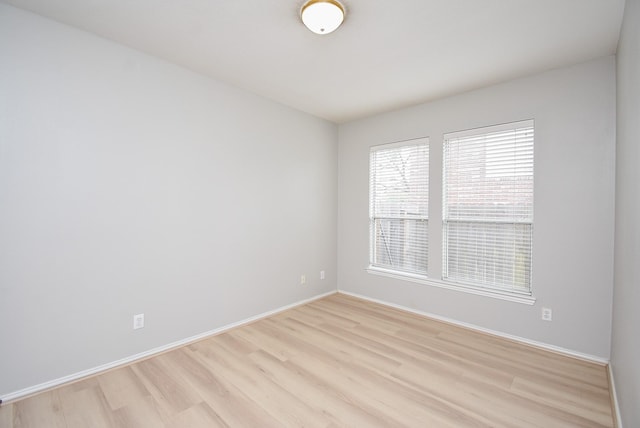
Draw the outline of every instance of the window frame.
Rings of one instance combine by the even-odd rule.
[[[367,270],[379,273],[385,273],[406,278],[421,279],[426,279],[428,274],[429,234],[428,235],[429,221],[429,181],[430,159],[429,153],[430,149],[429,137],[419,137],[391,143],[371,146],[369,152],[369,264]],[[418,147],[423,145],[426,149],[426,157],[425,161],[426,171],[426,183],[423,190],[427,192],[426,209],[423,215],[386,215],[384,216],[376,214],[376,196],[374,178],[374,154],[381,151],[397,149],[401,149],[407,147]],[[404,221],[414,221],[424,223],[425,233],[425,251],[424,270],[414,270],[401,266],[393,266],[377,263],[376,251],[377,245],[377,220],[401,221],[404,227]]]
[[[451,286],[479,290],[489,295],[510,296],[528,301],[536,301],[533,297],[533,251],[534,205],[534,182],[535,176],[534,172],[535,164],[534,154],[535,146],[535,124],[533,119],[477,128],[463,131],[447,133],[443,135],[442,158],[442,198],[441,202],[442,214],[442,282]],[[504,221],[500,221],[495,218],[489,219],[482,218],[471,220],[452,219],[448,215],[447,209],[448,205],[447,200],[447,143],[453,139],[482,138],[502,132],[531,128],[532,136],[530,159],[531,165],[531,210],[529,219],[512,219]],[[450,241],[448,237],[449,226],[454,223],[461,224],[475,224],[480,227],[490,225],[496,227],[512,225],[514,236],[519,226],[524,225],[528,226],[528,275],[527,282],[528,288],[520,290],[513,284],[507,287],[503,284],[469,280],[457,278],[448,279],[449,267],[449,253]],[[514,249],[513,258],[517,256]],[[489,259],[484,259],[485,264]],[[482,165],[486,168],[487,164]]]

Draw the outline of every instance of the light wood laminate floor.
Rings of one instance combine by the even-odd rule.
[[[92,427],[320,427],[613,427],[611,405],[606,367],[545,351],[340,294],[336,294],[157,356],[0,407],[0,427]]]

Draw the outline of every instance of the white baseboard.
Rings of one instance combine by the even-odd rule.
[[[615,411],[616,425],[614,425],[618,428],[623,428],[620,410],[615,384],[613,370],[611,364],[607,365],[608,371],[611,393],[613,408],[614,413]]]
[[[467,323],[407,307],[400,305],[339,289],[338,293],[347,295],[376,303],[423,316],[480,332],[500,337],[550,351],[603,365],[609,365],[609,360],[604,358],[583,353],[517,336]]]
[[[199,334],[127,357],[108,363],[36,385],[29,387],[7,394],[0,398],[3,405],[49,389],[50,389],[116,368],[136,362],[206,338],[258,320],[264,318],[271,316],[284,311],[325,297],[337,293],[333,290],[325,293],[265,312],[255,316],[233,323]]]

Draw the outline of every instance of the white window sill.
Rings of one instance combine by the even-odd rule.
[[[535,297],[527,295],[496,290],[492,290],[466,285],[446,282],[439,280],[435,280],[422,275],[405,273],[401,273],[377,267],[369,266],[366,270],[368,273],[416,283],[426,285],[452,290],[488,297],[529,305],[533,305],[536,301]]]

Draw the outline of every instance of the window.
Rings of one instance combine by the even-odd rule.
[[[428,199],[429,157],[428,138],[423,138],[394,144],[372,147],[370,154],[370,267],[386,269],[399,273],[426,275],[427,271],[428,243]]]
[[[448,134],[444,137],[443,169],[443,281],[520,294],[531,294],[532,233],[533,227],[533,161],[534,135],[533,120]]]

